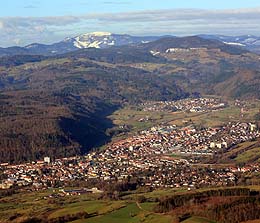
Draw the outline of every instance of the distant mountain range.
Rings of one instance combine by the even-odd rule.
[[[11,50],[13,56],[4,56],[0,58],[0,104],[1,108],[0,127],[0,162],[11,162],[15,163],[40,159],[45,156],[58,157],[73,156],[79,154],[83,154],[92,148],[97,147],[110,140],[113,135],[123,131],[107,117],[122,106],[142,103],[146,101],[164,101],[175,100],[195,95],[215,95],[243,99],[260,99],[260,72],[259,55],[249,52],[246,48],[226,39],[220,41],[213,36],[169,37],[133,37],[125,35],[117,35],[105,33],[92,33],[73,38],[51,45],[43,45],[33,44],[26,47],[14,47],[3,50]],[[56,52],[50,50],[55,46]],[[28,55],[30,51],[33,55]]]
[[[92,33],[88,33],[84,34],[71,38],[67,38],[60,42],[48,45],[36,43],[33,43],[24,47],[17,47],[0,48],[0,56],[11,56],[20,54],[21,55],[26,55],[30,54],[37,55],[55,55],[75,51],[79,49],[92,48],[107,48],[113,46],[118,46],[136,44],[144,43],[156,40],[162,37],[150,36],[141,37],[126,35],[114,34],[106,32],[94,32]]]
[[[251,35],[233,36],[215,35],[199,35],[200,37],[208,39],[214,39],[225,43],[229,45],[234,45],[238,46],[243,47],[253,52],[260,53],[260,37],[255,36]]]
[[[83,34],[72,38],[67,38],[62,41],[53,44],[47,45],[45,44],[33,43],[24,47],[19,47],[17,46],[5,48],[0,48],[0,57],[4,56],[23,55],[41,55],[48,56],[53,55],[62,54],[75,51],[80,49],[91,48],[102,48],[100,49],[108,48],[113,46],[134,45],[151,42],[166,37],[164,36],[142,36],[142,37],[123,34],[114,34],[106,32],[95,32]],[[246,49],[256,53],[260,53],[260,37],[253,36],[249,35],[243,36],[234,36],[212,35],[200,35],[198,36],[207,39],[217,40],[229,45],[238,46]],[[167,37],[173,37],[172,35]]]

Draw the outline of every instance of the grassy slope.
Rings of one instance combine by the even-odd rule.
[[[238,155],[235,159],[236,162],[241,163],[247,163],[251,161],[258,161],[259,163],[260,157],[260,148],[258,147],[256,148],[254,148],[246,151],[241,154]]]
[[[0,222],[10,222],[10,217],[19,213],[22,216],[11,222],[20,222],[28,217],[39,216],[44,216],[50,219],[70,214],[74,214],[85,211],[91,214],[95,214],[98,216],[88,219],[75,221],[75,223],[92,222],[100,222],[104,223],[115,222],[142,222],[166,223],[171,222],[172,217],[167,215],[163,216],[152,212],[153,208],[156,203],[143,203],[138,206],[133,199],[121,201],[113,201],[99,200],[93,195],[84,195],[76,197],[69,197],[53,199],[51,198],[44,199],[44,197],[48,197],[53,191],[46,191],[44,192],[28,192],[12,195],[12,196],[0,199]]]
[[[135,199],[140,193],[136,191],[132,195],[124,197],[124,200],[118,201],[98,200],[96,195],[85,195],[61,198],[51,198],[43,199],[53,193],[51,190],[41,192],[24,192],[0,199],[0,223],[15,222],[20,222],[28,217],[34,217],[36,216],[51,219],[70,214],[74,214],[85,211],[91,214],[95,214],[96,216],[86,219],[74,221],[73,223],[90,223],[94,222],[99,223],[118,223],[122,222],[129,223],[135,223],[139,222],[150,223],[169,223],[174,222],[175,216],[168,214],[159,214],[153,212],[154,206],[158,203],[152,202],[147,202],[139,204],[135,202]],[[171,196],[174,194],[181,194],[192,193],[182,190],[177,190],[169,189],[167,190],[160,190],[147,193],[141,193],[147,198],[158,198],[166,196]],[[193,216],[193,217],[185,220],[184,223],[211,223],[212,221],[202,218]],[[20,216],[13,221],[8,220],[10,217],[20,213]],[[249,186],[248,188],[255,190],[260,190],[260,186]],[[210,189],[196,190],[199,192],[208,190]]]
[[[134,203],[130,204],[125,207],[113,212],[107,214],[102,216],[94,217],[93,219],[79,220],[74,222],[77,223],[88,223],[92,222],[103,223],[107,223],[111,222],[115,223],[119,223],[123,222],[128,223],[149,222],[154,223],[164,223],[171,222],[171,217],[169,216],[162,216],[157,214],[149,213],[148,211],[142,210]]]

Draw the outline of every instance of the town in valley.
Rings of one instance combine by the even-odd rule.
[[[234,186],[240,184],[242,176],[250,174],[254,175],[260,171],[260,165],[257,163],[236,165],[232,164],[215,164],[214,160],[218,159],[223,153],[231,150],[244,143],[257,142],[260,136],[257,123],[251,122],[229,122],[224,125],[216,127],[206,127],[202,128],[186,122],[182,127],[165,123],[138,132],[121,139],[114,140],[101,149],[90,152],[83,156],[79,156],[64,158],[45,157],[44,160],[33,161],[29,163],[17,164],[1,163],[0,167],[4,177],[0,186],[3,190],[16,186],[21,189],[26,188],[30,188],[30,190],[41,190],[49,188],[65,188],[75,181],[114,183],[128,181],[131,179],[135,179],[139,187],[145,187],[153,189],[164,188],[185,188],[189,190],[206,187]],[[170,109],[173,113],[181,110],[185,113],[195,112],[199,113],[217,111],[222,109],[228,105],[216,99],[198,98],[196,99],[187,99],[174,102],[163,102],[142,104],[143,109],[149,112],[161,110]],[[241,102],[236,101],[235,106],[241,106]],[[96,191],[103,191],[99,187]]]

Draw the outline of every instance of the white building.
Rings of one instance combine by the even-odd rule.
[[[50,157],[44,157],[44,163],[45,163],[49,164],[51,161]]]

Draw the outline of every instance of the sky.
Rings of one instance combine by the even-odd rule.
[[[116,0],[9,0],[5,1],[0,2],[0,47],[4,47],[16,45],[23,46],[34,42],[45,43],[51,43],[60,41],[66,37],[72,37],[84,33],[99,31],[103,31],[121,34],[127,33],[128,34],[141,36],[146,35],[172,35],[183,36],[201,34],[245,35],[260,35],[260,0],[219,0],[215,1],[205,0]]]

